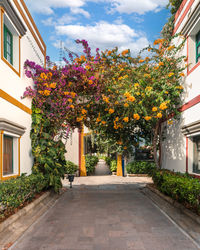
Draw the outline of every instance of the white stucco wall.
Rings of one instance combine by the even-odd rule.
[[[24,71],[24,63],[27,59],[43,66],[45,58],[28,27],[27,26],[21,15],[15,6],[14,2],[12,0],[10,1],[20,18],[27,30],[26,34],[21,38],[21,73],[20,77],[2,60],[0,55],[0,89],[2,90],[29,108],[31,108],[31,99],[26,98],[21,100],[21,97],[27,87],[32,85],[32,81],[25,76]],[[0,97],[0,118],[3,118],[20,125],[26,127],[26,133],[21,137],[20,154],[20,164],[21,174],[24,173],[30,174],[32,166],[31,143],[30,137],[31,123],[31,115],[22,110],[9,102]],[[40,45],[43,46],[36,32],[20,2],[18,1],[23,11],[35,33],[36,36],[40,42]],[[17,65],[14,62],[14,66],[18,72]],[[18,47],[14,45],[14,49],[18,49]],[[18,51],[14,51],[14,53],[18,54]],[[0,40],[1,38],[1,31],[0,33]],[[16,167],[14,165],[14,170]],[[16,56],[19,57],[19,55]]]
[[[71,133],[66,143],[66,147],[67,153],[65,155],[66,160],[70,160],[71,161],[77,165],[79,165],[79,136],[78,129],[75,129],[73,133]]]

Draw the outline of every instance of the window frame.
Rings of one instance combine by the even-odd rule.
[[[3,136],[3,142],[4,142],[4,138],[11,138],[12,139],[12,173],[6,174],[4,174],[4,163],[3,166],[3,170],[2,168],[3,173],[3,177],[4,175],[6,177],[14,174],[14,163],[13,165],[14,157],[14,148],[13,147],[14,147],[13,143],[14,145],[13,137],[9,135],[5,134]],[[3,148],[3,159],[4,157],[4,147]],[[4,143],[2,144],[4,145]]]
[[[199,157],[198,156],[197,154],[196,156],[197,146],[198,141],[200,141],[200,135],[196,136],[194,136],[193,139],[193,173],[198,174],[200,174],[200,167],[198,170],[198,166],[197,166],[195,157]],[[198,161],[198,158],[197,159]]]
[[[13,64],[13,35],[6,25],[4,23],[4,39],[3,37],[4,41],[3,43],[4,45],[4,57],[12,66]],[[7,42],[8,44],[7,38],[8,34],[10,37],[10,61],[8,60],[7,55],[8,54],[7,47]]]
[[[200,48],[200,30],[196,35],[196,63],[200,62],[198,61],[200,57],[200,51],[198,54],[198,48]],[[199,43],[198,40],[198,36],[199,38]]]

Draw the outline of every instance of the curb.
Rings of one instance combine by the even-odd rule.
[[[14,244],[14,243],[32,224],[40,217],[51,207],[52,207],[62,194],[64,192],[61,192],[61,195],[52,193],[53,192],[47,191],[42,195],[38,198],[23,208],[19,210],[16,214],[14,214],[1,223],[0,224],[0,249],[5,250],[9,247]]]
[[[188,216],[197,223],[200,224],[200,216],[197,215],[188,209],[178,202],[172,199],[172,198],[165,195],[155,188],[149,185],[147,185],[146,188],[147,188],[158,195],[160,197],[175,207],[181,210],[181,212]]]
[[[149,177],[149,175],[147,174],[127,174],[127,177]]]

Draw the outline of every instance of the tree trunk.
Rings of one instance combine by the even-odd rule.
[[[160,123],[161,122],[157,122],[154,132],[153,141],[153,145],[154,159],[157,169],[161,168],[160,167],[159,162],[157,155],[157,142],[159,133]]]

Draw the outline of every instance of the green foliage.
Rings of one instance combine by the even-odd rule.
[[[35,104],[32,104],[32,128],[31,132],[32,148],[32,153],[34,158],[33,173],[40,173],[44,174],[47,178],[48,182],[48,186],[53,187],[56,193],[60,191],[58,190],[62,187],[61,178],[64,178],[65,169],[66,163],[64,154],[66,153],[65,146],[60,137],[55,141],[55,129],[49,121],[49,119],[45,116],[43,114],[39,108],[35,108]]]
[[[170,172],[171,171],[167,171],[163,170],[165,171],[155,171],[152,176],[154,183],[161,192],[171,197],[175,200],[176,200],[193,209],[197,212],[200,212],[200,181],[189,176],[183,174]]]
[[[112,159],[111,157],[107,156],[106,156],[104,160],[105,160],[107,165],[110,167],[110,166]]]
[[[78,169],[78,166],[72,162],[70,161],[66,161],[65,172],[67,174],[75,174]]]
[[[35,196],[37,194],[48,187],[48,182],[46,177],[41,174],[32,174],[28,176],[24,175],[23,175],[15,179],[5,180],[7,181],[0,182],[0,218],[4,218],[5,215],[14,212],[15,209],[21,207],[25,204],[25,202],[31,201]]]
[[[176,13],[183,1],[184,0],[169,0],[169,2],[168,6],[172,7],[171,8],[171,10],[170,10],[172,15],[174,15]]]
[[[96,166],[99,160],[97,156],[91,155],[86,155],[85,158],[85,163],[87,174],[88,175],[89,175],[93,174],[95,170],[95,166]]]
[[[131,162],[126,165],[127,173],[130,174],[147,174],[151,175],[156,168],[155,163],[150,162],[138,161],[134,161],[132,162]]]
[[[110,171],[112,172],[116,172],[117,170],[117,161],[116,160],[112,160],[110,163]]]

